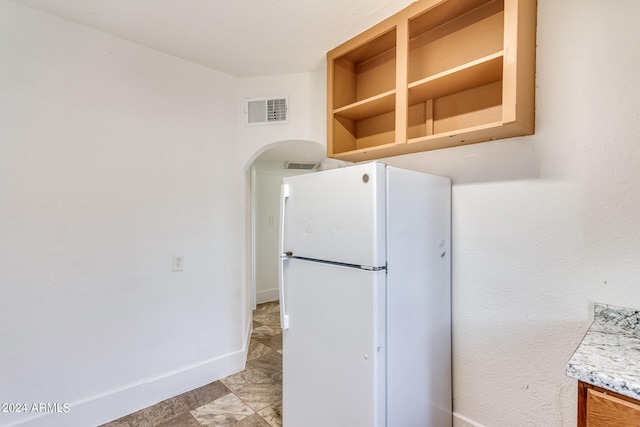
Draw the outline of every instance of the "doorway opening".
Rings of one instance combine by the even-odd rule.
[[[317,142],[297,140],[277,142],[269,146],[255,158],[250,167],[251,177],[251,260],[253,300],[253,310],[259,304],[279,300],[278,281],[278,269],[279,255],[278,251],[280,216],[280,189],[283,177],[309,173],[313,173],[323,170],[342,166],[347,163],[326,158],[325,146]]]

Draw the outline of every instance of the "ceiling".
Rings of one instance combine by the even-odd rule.
[[[12,0],[19,3],[62,18],[184,59],[238,77],[263,76],[317,71],[324,68],[326,52],[410,4],[413,0]]]

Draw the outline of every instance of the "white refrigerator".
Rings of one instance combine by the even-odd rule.
[[[280,304],[283,333],[283,427],[413,427],[450,427],[452,422],[451,382],[450,181],[446,178],[395,168],[378,161],[343,168],[284,178],[282,188],[280,234]]]

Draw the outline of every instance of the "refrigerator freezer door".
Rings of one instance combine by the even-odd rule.
[[[384,330],[385,314],[385,271],[369,271],[329,264],[289,258],[285,260],[284,273],[285,296],[289,319],[289,329],[283,331],[283,426],[321,427],[332,426],[352,427],[357,426],[377,427],[385,425],[385,334]]]
[[[294,256],[357,265],[376,267],[384,267],[386,262],[385,247],[385,175],[386,165],[375,162],[315,173],[284,178],[283,184],[288,189],[282,193],[288,195],[282,216],[284,230],[282,252],[290,252]]]

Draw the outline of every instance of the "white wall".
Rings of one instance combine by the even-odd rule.
[[[245,308],[250,298],[241,286],[243,230],[242,172],[236,165],[237,116],[230,106],[236,102],[238,79],[28,9],[5,0],[0,1],[0,323],[0,402],[70,403],[70,413],[42,419],[32,425],[87,426],[103,422],[221,377],[243,367],[249,315]],[[0,414],[0,425],[7,425],[39,414]],[[173,254],[184,255],[184,272],[171,273],[171,259]]]
[[[310,172],[299,170],[287,170],[261,167],[257,166],[254,171],[255,210],[256,278],[256,304],[277,300],[279,296],[278,281],[278,271],[279,255],[278,251],[280,219],[280,194],[283,177],[297,175]]]
[[[482,425],[489,427],[538,426],[573,426],[576,421],[576,381],[565,377],[565,366],[592,320],[594,301],[640,309],[640,103],[640,54],[635,44],[640,38],[640,3],[634,0],[607,2],[591,0],[538,0],[537,97],[536,132],[535,136],[392,159],[388,162],[453,177],[453,284],[454,406],[457,426]]]
[[[278,248],[280,196],[280,186],[282,182],[282,174],[256,169],[254,173],[255,185],[254,189],[255,193],[255,231],[256,275],[255,279],[256,285],[256,304],[278,300]]]
[[[247,169],[251,164],[268,146],[284,141],[309,141],[326,144],[326,81],[324,72],[316,72],[240,79],[237,104],[238,108],[238,156],[240,168]],[[255,126],[245,126],[243,122],[244,118],[244,102],[245,98],[277,96],[280,95],[289,95],[289,123],[285,125]]]

